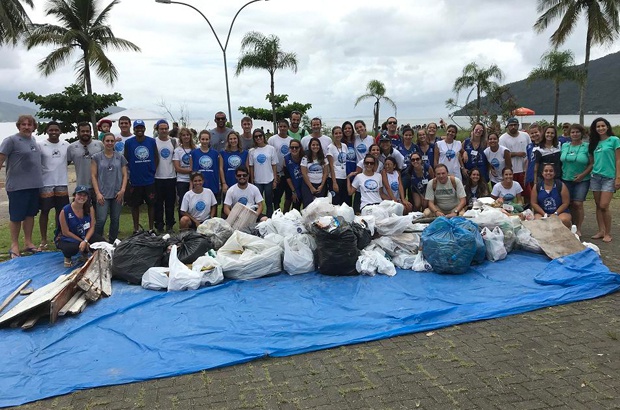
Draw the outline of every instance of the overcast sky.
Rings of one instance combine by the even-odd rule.
[[[268,106],[265,96],[269,91],[269,74],[261,70],[249,70],[236,77],[234,73],[243,35],[252,30],[279,36],[283,50],[296,52],[299,64],[297,73],[282,71],[276,73],[276,93],[289,94],[289,100],[313,104],[310,115],[325,118],[366,118],[372,116],[372,101],[354,107],[355,98],[364,93],[367,82],[375,78],[385,83],[388,95],[397,103],[399,118],[425,118],[448,117],[444,101],[452,96],[452,85],[467,63],[475,61],[480,65],[496,64],[505,72],[505,83],[521,80],[539,63],[540,56],[549,49],[550,30],[540,35],[531,30],[537,16],[536,0],[522,0],[517,3],[500,0],[421,0],[417,1],[371,0],[271,0],[252,3],[240,13],[235,23],[227,50],[230,88],[234,122],[237,126],[242,115],[235,110],[239,106]],[[132,41],[142,49],[141,53],[109,51],[108,55],[119,69],[119,79],[113,89],[94,77],[94,91],[100,93],[119,91],[125,99],[118,105],[161,112],[157,103],[164,99],[177,115],[180,105],[186,105],[192,119],[211,119],[216,111],[227,111],[222,53],[209,27],[199,14],[185,6],[159,4],[152,0],[124,0],[112,10],[110,24],[116,36]],[[60,91],[74,81],[73,61],[51,76],[42,78],[35,66],[52,49],[40,47],[29,51],[4,47],[0,49],[0,100],[16,103],[19,91],[33,91],[43,94]],[[186,0],[209,17],[223,44],[233,16],[247,0]],[[584,60],[585,24],[582,19],[563,48],[572,50],[578,63]],[[35,0],[35,9],[30,14],[35,22],[53,22],[44,16],[45,0]],[[620,43],[604,48],[592,48],[592,60],[620,50]],[[382,120],[394,112],[385,105],[381,113]]]

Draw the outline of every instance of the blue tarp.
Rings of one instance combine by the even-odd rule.
[[[463,275],[443,275],[399,270],[396,276],[327,277],[315,273],[298,276],[278,275],[246,282],[229,280],[220,285],[195,291],[170,293],[151,291],[117,282],[113,283],[114,295],[90,305],[78,316],[60,318],[56,325],[42,324],[29,331],[14,329],[0,329],[0,406],[16,405],[81,389],[173,376],[244,362],[264,356],[284,356],[433,329],[460,323],[505,316],[549,306],[602,296],[620,289],[620,275],[610,272],[593,250],[586,251],[550,262],[545,256],[515,251],[504,261],[475,266]],[[62,254],[46,253],[0,263],[0,301],[27,278],[33,278],[33,287],[39,287],[67,271],[62,266]]]

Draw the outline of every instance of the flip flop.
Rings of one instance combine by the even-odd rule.
[[[41,243],[38,248],[38,251],[44,251],[48,250],[49,246],[47,243]]]
[[[34,247],[27,247],[29,248],[25,248],[22,252],[26,252],[34,254],[41,252],[38,248]]]
[[[21,257],[21,255],[18,251],[18,253],[16,253],[11,250],[10,249],[8,253],[10,258],[11,259],[15,259]]]

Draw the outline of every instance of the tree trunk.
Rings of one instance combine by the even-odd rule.
[[[477,103],[476,122],[480,122],[481,100],[480,102],[481,95],[481,91],[479,86],[476,87],[477,91]]]
[[[584,115],[585,97],[587,89],[588,71],[590,55],[591,43],[592,36],[590,28],[588,26],[588,30],[586,40],[585,60],[584,67],[584,79],[581,85],[580,90],[579,115],[579,123],[584,126]]]
[[[89,98],[89,105],[87,108],[88,113],[90,117],[92,125],[92,132],[95,139],[97,138],[97,121],[94,108],[94,103],[92,95],[92,85],[91,81],[89,61],[88,57],[87,50],[84,50],[84,63],[85,69],[84,73],[86,90],[87,95]]]
[[[558,115],[559,105],[560,87],[560,83],[556,79],[555,84],[555,91],[554,112],[554,125],[557,130],[558,124]]]
[[[275,100],[274,102],[275,95],[274,90],[275,92],[274,77],[274,73],[270,71],[271,83],[270,85],[271,89],[271,98],[270,96],[272,110],[273,124],[273,134],[276,134],[277,126],[276,110],[275,105]]]
[[[373,122],[373,126],[374,136],[378,135],[379,131],[379,117],[380,103],[379,99],[377,99],[374,105],[373,114],[374,118]]]

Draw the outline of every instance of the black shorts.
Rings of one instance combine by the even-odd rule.
[[[155,183],[150,185],[142,186],[133,186],[129,187],[128,194],[126,199],[127,203],[130,207],[139,207],[142,203],[146,203],[150,207],[154,206],[155,200]]]
[[[22,222],[28,217],[33,217],[37,215],[39,208],[39,188],[35,188],[31,189],[26,189],[7,192],[9,203],[9,216],[11,222]]]

